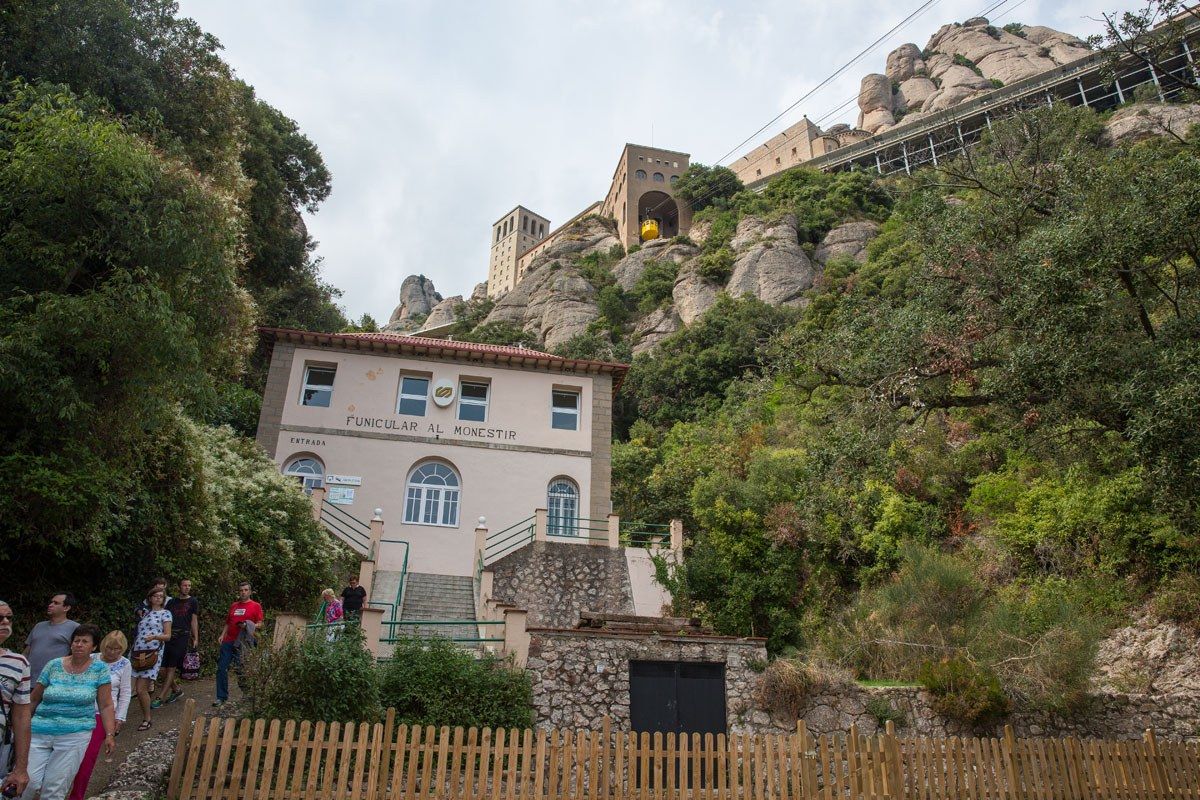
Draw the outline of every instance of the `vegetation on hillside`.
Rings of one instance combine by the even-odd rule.
[[[1200,438],[1195,434],[1200,413],[1200,137],[1105,148],[1096,116],[1085,109],[1032,111],[1002,125],[971,155],[910,178],[879,181],[857,172],[825,177],[802,169],[783,174],[760,195],[735,197],[725,208],[705,211],[716,237],[730,235],[739,214],[796,213],[811,242],[844,219],[868,216],[884,222],[865,263],[834,261],[809,293],[805,308],[772,326],[751,300],[725,301],[634,364],[622,390],[638,417],[614,448],[614,503],[625,517],[648,520],[682,517],[688,532],[688,555],[681,569],[662,569],[680,607],[725,633],[764,635],[775,654],[803,649],[868,679],[919,679],[980,694],[946,700],[983,717],[998,710],[987,694],[998,680],[1012,700],[1036,707],[1058,708],[1082,698],[1095,646],[1104,629],[1160,588],[1164,613],[1185,619],[1196,611],[1180,587],[1200,569]],[[725,364],[714,355],[750,346]]]
[[[251,432],[257,419],[258,394],[243,377],[254,348],[255,321],[335,330],[346,323],[317,274],[297,208],[314,208],[329,191],[329,176],[314,146],[287,119],[233,77],[217,54],[218,44],[163,0],[66,4],[16,3],[0,12],[0,239],[0,370],[6,389],[0,404],[0,479],[9,488],[0,499],[0,562],[20,628],[36,621],[52,588],[74,592],[81,600],[77,615],[110,627],[127,627],[129,610],[156,574],[193,578],[199,593],[219,603],[242,577],[252,581],[266,604],[291,604],[331,579],[339,554],[311,519],[306,500],[252,444],[208,423],[229,422]]]

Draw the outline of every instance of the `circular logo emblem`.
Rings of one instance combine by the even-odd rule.
[[[453,381],[444,379],[436,382],[433,387],[432,394],[434,404],[439,407],[444,408],[452,404],[455,396],[455,385]]]

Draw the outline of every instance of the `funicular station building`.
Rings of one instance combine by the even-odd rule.
[[[539,725],[588,725],[602,713],[623,729],[716,732],[739,726],[735,711],[745,705],[754,678],[749,665],[766,657],[763,640],[716,636],[690,620],[668,617],[670,596],[654,579],[654,554],[678,559],[684,546],[681,522],[625,525],[611,512],[610,479],[613,393],[628,369],[624,364],[565,358],[528,349],[381,333],[334,334],[263,328],[270,364],[256,441],[314,498],[314,516],[362,557],[360,576],[371,597],[361,623],[378,656],[387,657],[399,636],[438,634],[473,647],[500,650],[532,674]],[[279,614],[276,636],[286,616],[294,628],[319,627],[300,614]]]

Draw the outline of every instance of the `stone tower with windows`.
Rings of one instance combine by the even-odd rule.
[[[549,220],[519,205],[493,223],[487,285],[488,296],[493,298],[501,296],[511,290],[521,278],[518,262],[519,256],[544,239],[549,231]]]
[[[670,238],[690,231],[691,209],[687,204],[677,202],[674,193],[674,186],[689,164],[690,154],[626,143],[619,159],[609,191],[602,205],[601,214],[616,219],[619,239],[627,247],[640,243],[640,224],[647,219],[656,219],[661,237]]]

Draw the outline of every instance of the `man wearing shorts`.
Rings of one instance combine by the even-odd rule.
[[[199,607],[197,598],[191,595],[191,580],[183,579],[179,585],[179,594],[168,601],[165,608],[172,614],[172,635],[170,641],[166,644],[163,657],[164,681],[159,697],[152,702],[152,707],[156,708],[175,701],[182,695],[182,691],[176,684],[177,677],[189,648],[196,648],[199,642],[198,629],[198,617]]]

